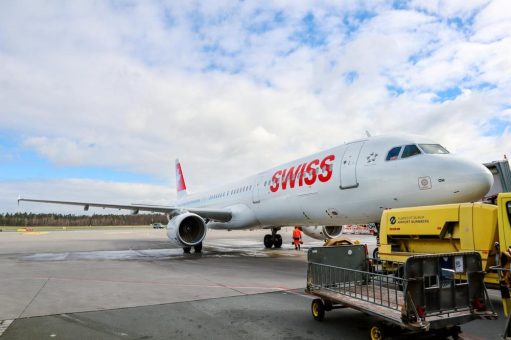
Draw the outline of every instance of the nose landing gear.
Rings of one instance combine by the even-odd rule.
[[[274,227],[276,228],[271,228],[272,232],[272,234],[266,234],[264,237],[264,244],[266,248],[271,248],[273,247],[277,248],[281,248],[282,244],[282,236],[276,233],[282,228],[278,227]]]

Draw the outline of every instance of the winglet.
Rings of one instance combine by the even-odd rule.
[[[19,207],[20,202],[22,199],[20,194],[19,193],[17,201],[18,207]]]
[[[176,183],[177,197],[178,199],[183,197],[187,195],[187,190],[183,173],[181,165],[178,159],[176,159],[176,164],[175,162],[176,168]]]

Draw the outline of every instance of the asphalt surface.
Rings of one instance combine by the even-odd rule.
[[[265,231],[212,231],[208,234],[202,254],[183,255],[181,249],[169,249],[164,230],[141,229],[126,231],[79,231],[36,233],[0,233],[0,321],[1,339],[204,339],[260,339],[265,338],[288,339],[353,339],[368,338],[369,327],[377,320],[352,309],[330,311],[323,322],[314,321],[310,312],[311,297],[304,293],[306,273],[306,250],[311,246],[317,246],[323,243],[305,237],[303,251],[295,251],[291,246],[291,229],[282,231],[284,242],[282,250],[267,250],[261,245]],[[497,339],[503,331],[505,320],[501,318],[495,321],[475,321],[462,326],[464,339]],[[373,236],[353,236],[372,247],[376,244]],[[501,312],[498,292],[490,291],[494,305]]]

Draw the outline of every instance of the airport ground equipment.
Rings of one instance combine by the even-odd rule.
[[[494,179],[493,184],[489,191],[482,200],[493,203],[497,202],[496,201],[497,195],[502,192],[511,192],[511,172],[508,160],[504,159],[505,160],[494,161],[489,163],[485,163],[484,166],[488,168],[492,174]]]
[[[379,243],[379,256],[381,260],[403,262],[407,257],[419,253],[428,254],[446,252],[469,251],[476,251],[480,253],[484,271],[490,272],[491,268],[499,264],[504,265],[511,263],[506,253],[511,246],[511,193],[499,193],[497,200],[497,205],[478,203],[468,203],[389,209],[383,212],[380,226]],[[491,284],[499,284],[497,272],[486,274],[485,281]]]
[[[509,267],[511,263],[511,193],[500,193],[497,198],[497,205],[478,203],[469,203],[390,209],[384,211],[381,219],[379,239],[379,258],[386,261],[404,262],[409,256],[420,254],[428,254],[467,251],[476,251],[481,255],[483,271],[487,273],[485,277],[485,283],[501,287],[504,311],[507,316],[511,308],[511,302],[509,291],[509,285],[511,281],[511,274],[501,275],[494,269],[500,267]]]
[[[502,339],[511,340],[511,313],[509,313],[509,314],[506,321],[504,331],[502,335]],[[498,273],[500,278],[504,277],[511,274],[511,269],[498,266],[491,268]],[[504,295],[507,291],[508,299],[509,297],[509,288],[503,292]],[[505,309],[506,307],[505,299],[503,297],[504,307]]]
[[[312,300],[311,311],[315,320],[322,321],[326,311],[348,307],[356,309],[364,313],[377,317],[378,321],[370,329],[370,336],[373,340],[384,339],[386,333],[403,332],[427,332],[457,338],[460,331],[459,325],[477,319],[493,319],[497,317],[492,307],[483,281],[484,276],[479,253],[473,252],[410,256],[403,265],[404,270],[401,278],[379,272],[382,266],[368,259],[364,245],[348,245],[344,246],[311,248],[308,252],[307,292],[319,298]]]

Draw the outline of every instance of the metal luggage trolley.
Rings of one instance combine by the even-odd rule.
[[[485,273],[481,269],[481,259],[479,253],[470,252],[412,256],[402,265],[379,263],[367,257],[365,247],[361,245],[311,248],[308,252],[307,293],[320,297],[312,301],[311,309],[314,319],[322,321],[326,311],[347,307],[378,317],[379,321],[370,327],[370,336],[372,340],[382,339],[395,332],[434,332],[443,336],[451,336],[456,339],[461,331],[459,325],[475,319],[496,319],[497,316],[490,301],[483,281]],[[399,268],[400,277],[388,273],[389,269]]]

